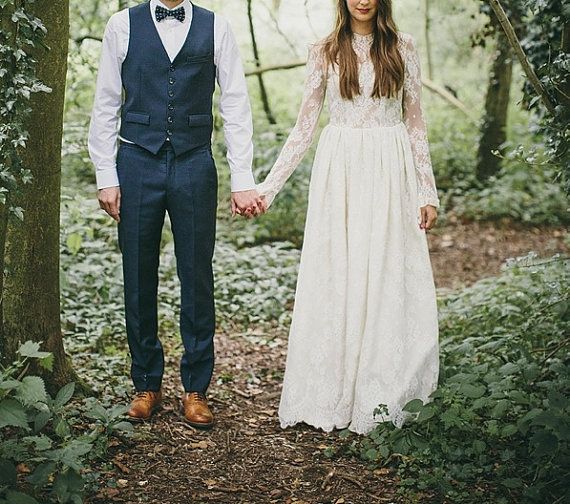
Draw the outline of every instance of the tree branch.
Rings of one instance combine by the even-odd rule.
[[[424,77],[422,78],[422,82],[426,89],[436,94],[440,97],[459,110],[469,118],[472,123],[477,123],[476,119],[472,116],[470,111],[464,103],[443,87],[429,79]],[[246,77],[255,76],[269,72],[287,70],[301,67],[306,65],[306,61],[299,61],[287,64],[263,67],[260,67],[253,70],[250,70],[245,73]]]
[[[86,40],[92,40],[100,42],[102,42],[102,38],[100,37],[95,36],[91,35],[87,35],[80,37],[73,39],[73,40],[76,44],[80,45]]]
[[[550,114],[555,115],[555,107],[550,98],[546,90],[540,81],[529,61],[523,49],[512,25],[502,6],[498,0],[488,0],[500,24],[524,71],[533,87]]]

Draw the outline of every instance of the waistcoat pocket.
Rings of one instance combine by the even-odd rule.
[[[150,115],[148,114],[132,112],[127,112],[125,116],[125,122],[135,123],[140,124],[149,125],[150,123]]]
[[[213,116],[210,114],[195,114],[188,116],[188,122],[190,127],[207,126],[213,126]]]

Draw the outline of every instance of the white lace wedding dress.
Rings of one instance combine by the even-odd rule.
[[[321,133],[311,176],[307,217],[279,413],[282,428],[302,421],[326,431],[344,427],[358,433],[367,433],[380,421],[390,421],[401,427],[407,414],[401,409],[410,399],[419,398],[425,401],[437,385],[439,365],[436,294],[425,232],[419,228],[419,208],[427,204],[439,207],[420,99],[421,86],[419,58],[411,36],[400,33],[399,46],[405,65],[405,83],[397,98],[371,98],[375,72],[369,55],[373,35],[353,35],[353,47],[359,59],[361,94],[352,100],[345,100],[340,96],[339,79],[334,67],[325,65],[321,42],[309,48],[306,85],[298,120],[273,168],[258,189],[270,204],[303,157],[311,144],[326,94],[330,111],[330,122]],[[382,402],[388,406],[388,415],[374,416],[374,411]]]

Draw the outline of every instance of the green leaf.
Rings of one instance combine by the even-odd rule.
[[[558,447],[558,439],[552,433],[544,431],[540,431],[533,436],[530,441],[530,445],[534,447],[533,455],[536,457],[541,457],[545,455],[550,456]]]
[[[7,501],[11,504],[39,504],[37,500],[30,496],[20,492],[12,491],[8,491],[6,495]]]
[[[36,433],[42,430],[47,424],[51,418],[51,414],[52,415],[50,411],[40,411],[36,416],[34,420],[34,430]]]
[[[47,399],[47,395],[43,379],[37,376],[27,376],[23,378],[21,386],[16,391],[16,396],[23,404],[31,406],[41,402],[45,402]]]
[[[113,425],[113,430],[116,430],[126,432],[133,432],[134,430],[133,424],[127,421],[123,421],[121,422],[116,423],[118,424]]]
[[[516,364],[512,363],[507,363],[505,364],[499,368],[499,372],[503,375],[510,375],[519,373],[520,369],[520,366]]]
[[[21,382],[16,380],[7,380],[0,383],[0,389],[5,390],[12,390],[18,388],[21,384]]]
[[[66,243],[68,248],[72,254],[72,255],[76,255],[80,250],[82,245],[82,236],[78,233],[71,233],[67,238]]]
[[[26,412],[22,404],[18,401],[14,399],[6,399],[0,403],[0,428],[8,426],[19,427],[26,429],[29,429]]]
[[[75,383],[71,382],[63,387],[59,390],[54,401],[54,407],[60,408],[66,404],[72,397],[74,393],[75,387]]]
[[[372,461],[376,460],[378,456],[378,452],[376,449],[372,448],[371,448],[366,451],[365,456],[368,460]]]
[[[56,421],[55,426],[55,432],[59,437],[63,439],[69,436],[71,432],[68,423],[62,418],[60,418]]]
[[[430,406],[426,406],[421,409],[417,417],[417,422],[422,422],[431,419],[435,414],[435,408]]]
[[[78,494],[82,491],[84,484],[83,480],[77,472],[72,470],[67,470],[67,471],[58,475],[54,482],[54,491],[58,497],[60,502],[66,502],[73,501],[73,496]]]
[[[472,444],[474,452],[478,454],[484,453],[487,447],[486,443],[484,441],[480,440],[474,440]]]
[[[423,403],[421,399],[413,399],[404,405],[403,410],[405,411],[414,413],[420,411],[423,406]]]
[[[569,403],[569,398],[563,394],[557,391],[553,390],[548,393],[548,397],[549,405],[554,408],[559,409],[564,409],[568,407]]]
[[[44,435],[38,436],[27,436],[21,439],[23,443],[30,444],[35,444],[35,451],[44,451],[50,449],[52,446],[52,441],[48,436]]]
[[[477,385],[472,385],[468,383],[462,383],[459,388],[459,393],[467,397],[471,398],[476,399],[484,395],[487,388],[483,385],[475,386]]]
[[[23,208],[19,207],[10,207],[9,210],[12,213],[19,219],[17,220],[23,221],[24,219],[24,212]]]
[[[50,461],[38,465],[32,474],[28,476],[27,480],[34,485],[40,487],[44,485],[48,482],[49,476],[55,472],[56,468],[56,462]]]
[[[512,403],[509,400],[503,399],[499,401],[498,401],[496,405],[494,407],[491,412],[491,416],[494,418],[502,418],[511,406]]]
[[[82,461],[84,456],[91,451],[93,446],[91,443],[77,439],[73,439],[66,447],[53,451],[50,456],[52,460],[60,462],[74,470],[79,471],[82,469]]]
[[[31,358],[37,358],[41,359],[46,358],[49,354],[49,352],[45,352],[39,351],[40,343],[32,341],[26,341],[18,350],[18,352],[21,356]]]
[[[0,486],[15,486],[17,481],[17,473],[15,465],[11,461],[4,459],[0,459]]]
[[[508,478],[506,479],[501,481],[501,484],[510,489],[520,488],[524,485],[522,479],[518,478]]]
[[[53,371],[54,357],[52,353],[50,353],[45,357],[41,358],[39,362],[41,367],[49,371]]]
[[[506,424],[501,430],[501,435],[505,437],[509,437],[517,432],[518,432],[518,428],[516,425],[512,424]]]

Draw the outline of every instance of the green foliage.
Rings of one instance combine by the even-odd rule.
[[[550,162],[556,166],[556,179],[561,179],[565,183],[566,191],[570,193],[570,174],[568,170],[570,163],[570,152],[568,148],[569,135],[568,124],[570,117],[569,77],[570,59],[569,47],[563,48],[563,31],[568,29],[570,18],[570,9],[567,3],[556,0],[502,0],[501,3],[506,10],[520,40],[523,50],[555,107],[555,114],[548,113],[539,96],[529,81],[524,81],[524,104],[526,108],[534,110],[540,121],[537,133],[543,134]],[[487,0],[482,0],[481,7],[482,11],[489,15],[496,30],[500,29]]]
[[[542,117],[541,130],[544,136],[552,161],[560,168],[558,173],[564,178],[566,189],[570,194],[570,152],[568,145],[570,139],[568,125],[570,118],[570,99],[568,95],[570,88],[570,52],[564,52],[562,41],[564,29],[568,30],[570,21],[570,7],[568,3],[557,0],[516,0],[527,9],[528,14],[525,20],[525,34],[521,44],[543,85],[556,105],[554,116],[546,114],[534,90],[527,82],[525,86],[526,103]]]
[[[95,390],[116,396],[124,396],[130,388],[128,381],[129,361],[125,331],[121,255],[118,249],[116,223],[98,208],[95,199],[65,196],[62,208],[61,259],[61,291],[62,321],[66,349],[74,355],[74,364],[82,370],[82,378]],[[214,259],[216,313],[218,330],[227,331],[243,331],[252,328],[267,329],[288,324],[293,301],[298,268],[299,252],[289,243],[279,243],[240,249],[231,241],[233,222],[221,221]],[[165,227],[162,242],[159,293],[159,331],[161,336],[178,332],[176,327],[179,314],[180,294],[172,236],[169,228]]]
[[[9,193],[17,189],[19,184],[25,184],[31,181],[30,171],[22,164],[21,152],[25,147],[29,136],[24,124],[31,111],[29,102],[32,95],[41,92],[51,92],[51,90],[36,78],[36,61],[30,54],[31,49],[42,45],[46,30],[41,21],[30,13],[30,0],[17,1],[11,0],[0,0],[0,13],[3,27],[0,31],[0,198],[0,204],[5,204]],[[10,212],[19,219],[23,219],[23,210],[18,207],[9,207]]]
[[[570,223],[570,205],[561,185],[554,182],[556,168],[544,159],[544,155],[531,150],[527,152],[520,146],[511,150],[505,155],[501,171],[496,177],[492,177],[486,187],[475,187],[462,191],[455,190],[448,194],[448,201],[451,200],[455,212],[464,217],[475,220],[486,220],[507,219],[529,224],[564,225]]]
[[[0,502],[12,504],[25,503],[81,503],[85,485],[88,481],[86,471],[89,461],[105,454],[109,437],[118,432],[129,433],[133,430],[131,424],[123,420],[125,407],[116,407],[106,410],[94,400],[87,401],[80,411],[70,406],[75,384],[71,383],[60,389],[54,399],[47,393],[42,378],[26,374],[31,360],[39,360],[40,365],[49,369],[52,361],[51,354],[40,351],[38,343],[28,341],[18,349],[18,359],[10,366],[0,372]],[[84,423],[86,418],[88,431],[82,432],[75,424]]]
[[[497,503],[517,502],[524,503],[562,502],[569,498],[570,380],[568,344],[570,331],[570,271],[567,258],[556,257],[549,261],[539,263],[532,255],[510,262],[500,277],[486,279],[459,293],[450,295],[443,300],[440,312],[441,362],[440,385],[426,404],[417,399],[406,404],[407,421],[400,430],[389,422],[380,423],[366,438],[352,443],[351,449],[365,460],[382,465],[396,464],[404,492],[408,496],[429,492],[431,502],[477,503],[482,501]]]
[[[288,243],[277,243],[238,250],[230,244],[219,243],[216,249],[215,261],[216,283],[215,293],[218,318],[218,325],[227,330],[245,330],[255,327],[262,328],[289,326],[298,269],[299,252]]]

